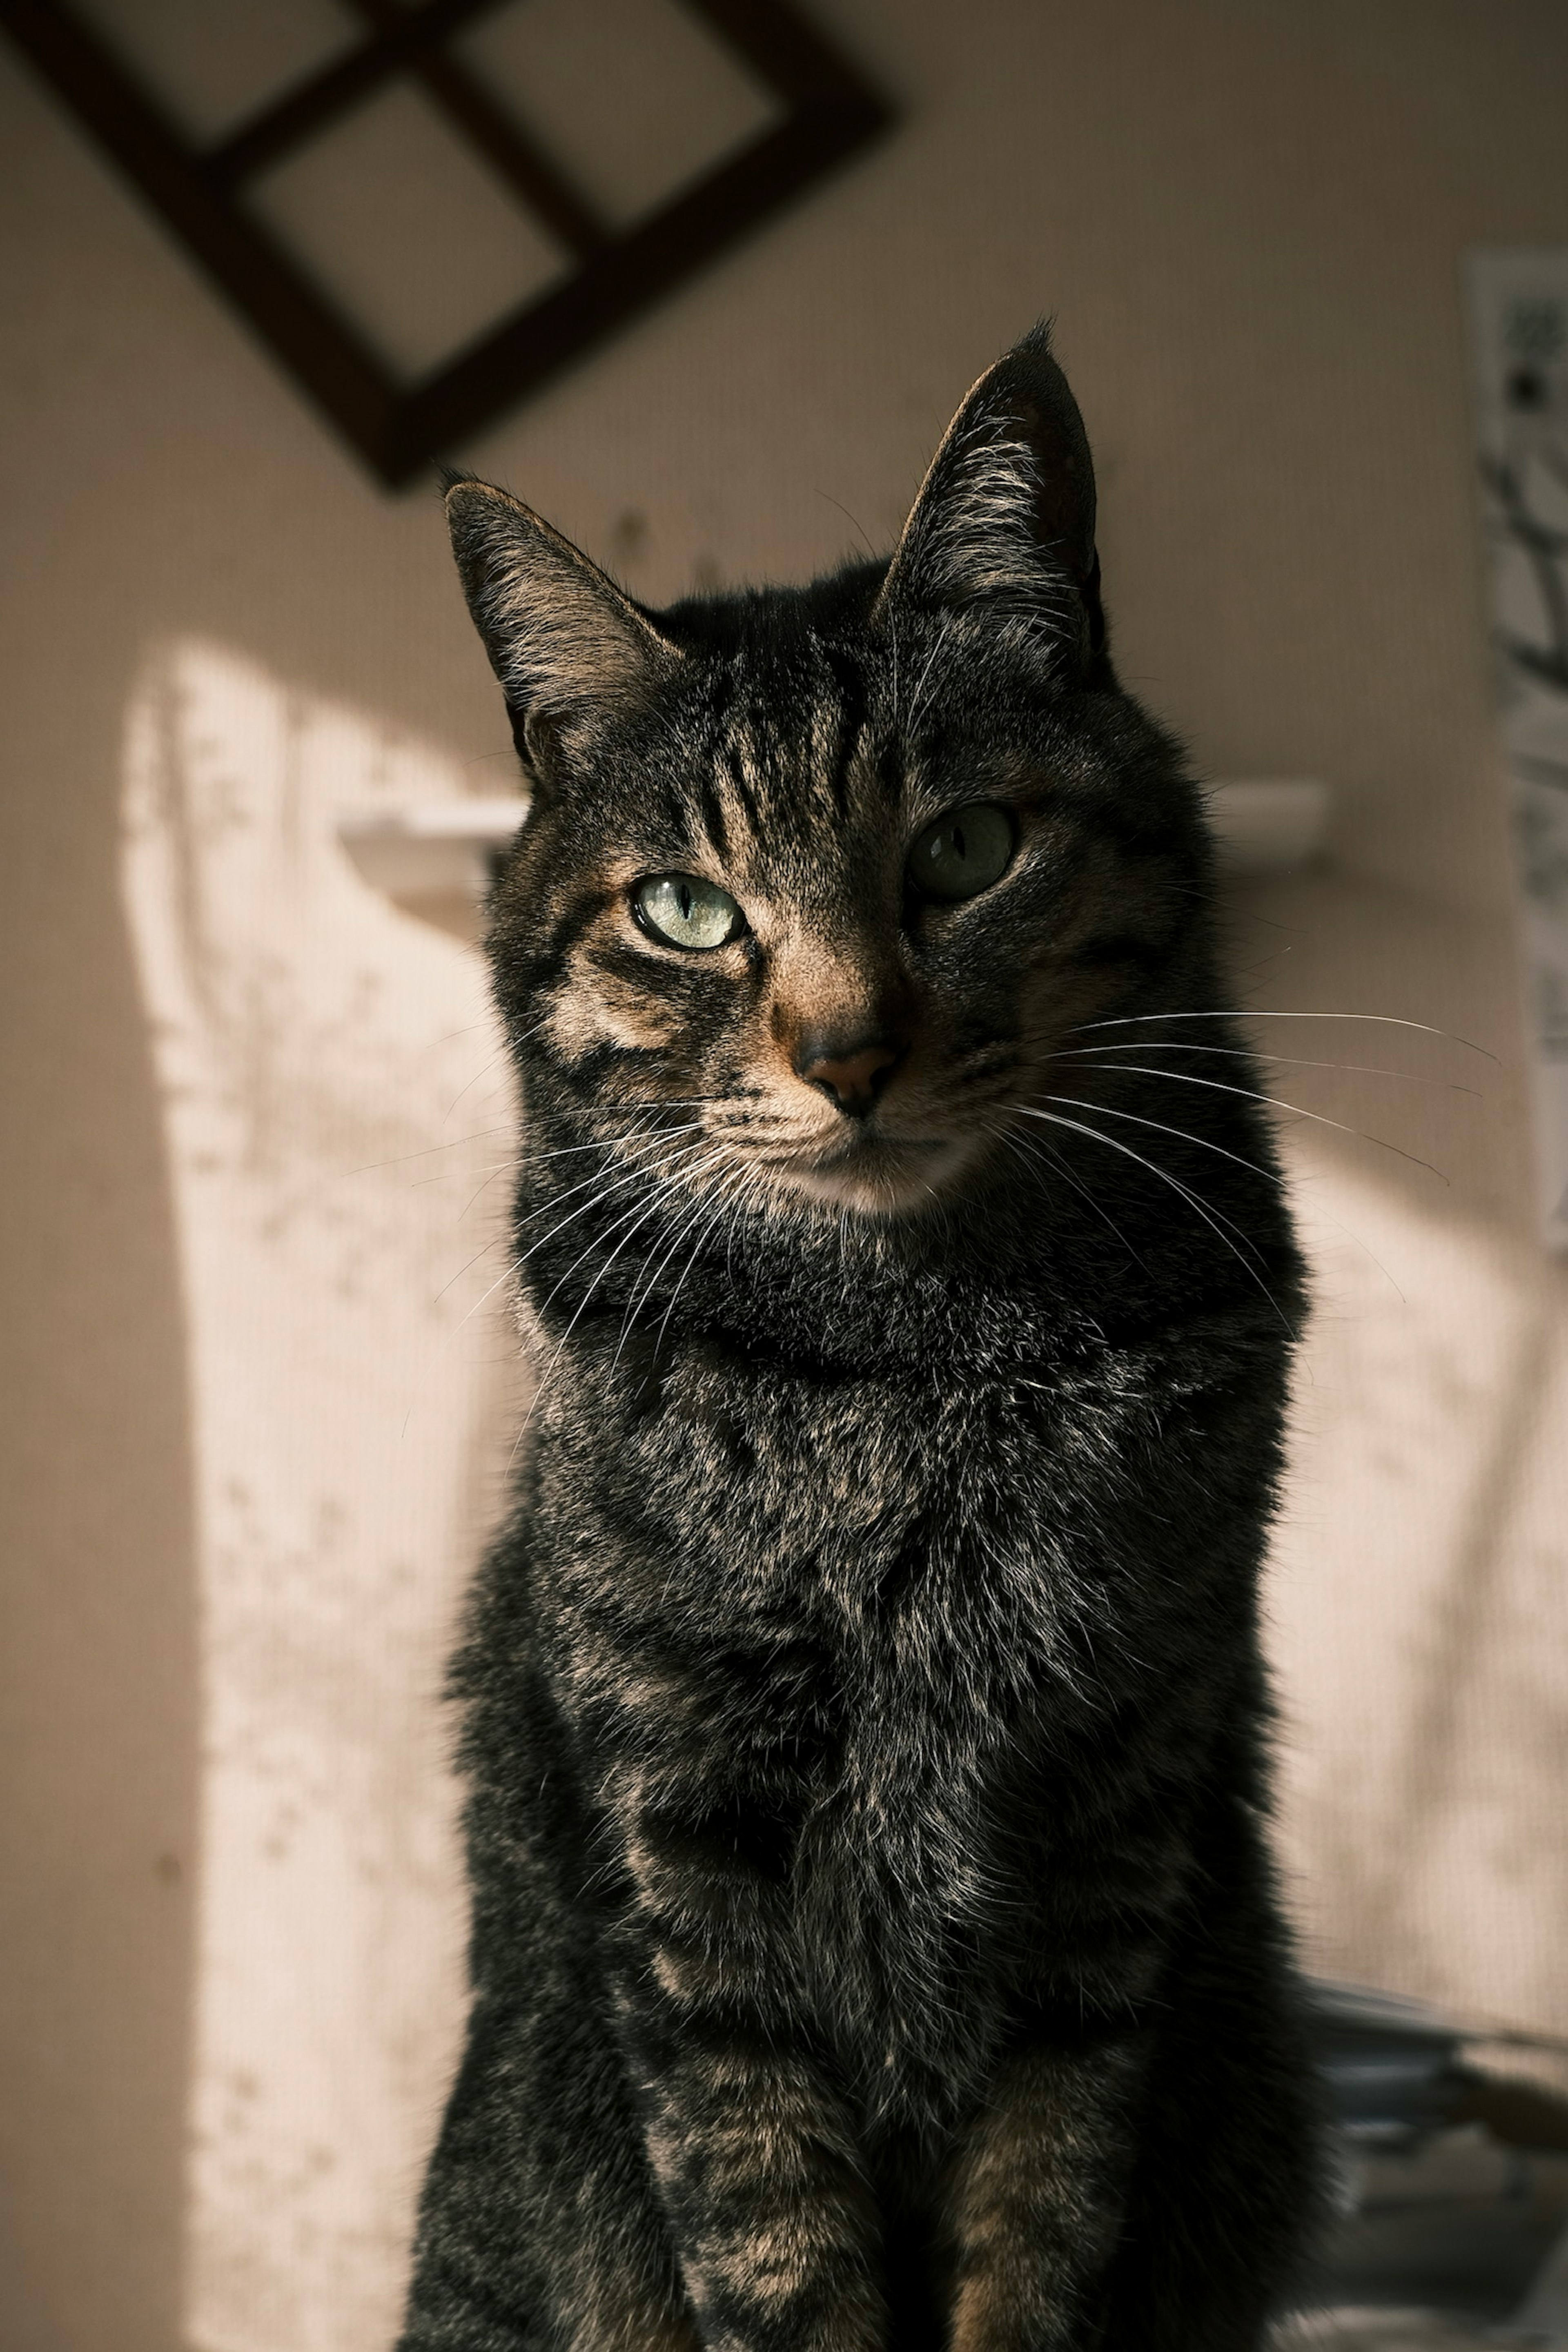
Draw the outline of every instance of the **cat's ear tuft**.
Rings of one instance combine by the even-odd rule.
[[[611,711],[649,697],[682,656],[618,587],[570,542],[510,493],[471,478],[458,477],[446,487],[446,511],[468,605],[507,700],[521,749],[536,739],[563,741]]]
[[[1089,445],[1077,404],[1051,352],[1048,324],[1037,325],[978,381],[957,413],[926,475],[877,601],[879,614],[904,604],[947,610],[984,604],[1026,615],[1040,635],[1081,666],[1101,653],[1106,641],[1095,541],[1096,493]]]

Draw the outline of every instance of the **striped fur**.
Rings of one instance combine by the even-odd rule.
[[[644,615],[514,500],[463,481],[449,495],[464,582],[511,709],[533,805],[494,898],[490,952],[525,1105],[515,1240],[521,1315],[543,1378],[512,1517],[481,1576],[460,1661],[475,1912],[471,2039],[427,2180],[404,2352],[1252,2352],[1290,2277],[1316,2198],[1311,2100],[1263,1838],[1266,1705],[1255,1612],[1300,1276],[1269,1142],[1217,987],[1201,804],[1172,743],[1116,684],[1100,617],[1089,453],[1066,385],[1037,333],[981,380],[939,454],[891,564]],[[1000,881],[959,903],[915,899],[904,860],[922,825],[973,801],[1008,810],[1017,846]],[[634,919],[633,885],[665,870],[708,877],[740,902],[744,933],[701,955],[660,944]],[[897,1061],[863,1119],[804,1076],[815,1042],[872,1037]]]

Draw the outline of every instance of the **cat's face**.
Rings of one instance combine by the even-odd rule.
[[[1030,727],[951,722],[910,741],[898,719],[889,659],[869,652],[852,719],[843,698],[848,645],[829,663],[807,639],[771,662],[766,691],[736,693],[749,668],[744,646],[718,656],[695,648],[656,726],[618,736],[541,807],[498,894],[495,941],[504,993],[515,998],[531,1068],[547,1064],[561,1089],[632,1131],[654,1104],[735,1177],[861,1212],[917,1209],[961,1184],[1003,1147],[1015,1109],[1037,1098],[1047,1065],[1069,1031],[1113,1003],[1140,958],[1161,952],[1179,907],[1183,862],[1165,831],[1127,840],[1124,734],[1068,704],[1036,714]]]
[[[527,1084],[689,1187],[886,1217],[942,1202],[1040,1139],[1020,1124],[1076,1027],[1120,1003],[1170,955],[1203,849],[1191,800],[1160,738],[1116,690],[1100,643],[1086,453],[1065,386],[1041,347],[1025,345],[976,389],[939,457],[889,576],[871,567],[809,590],[682,607],[650,621],[529,514],[475,485],[453,492],[470,510],[458,551],[535,785],[535,807],[497,892],[491,950]],[[1019,406],[1058,440],[1055,504],[1042,491],[1039,451],[1017,438]]]

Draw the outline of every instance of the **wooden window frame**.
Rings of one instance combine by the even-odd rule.
[[[64,0],[0,0],[0,23],[382,482],[396,488],[660,295],[679,284],[888,126],[891,110],[845,58],[785,0],[680,0],[781,101],[784,120],[624,231],[612,229],[445,43],[507,0],[343,0],[367,37],[205,148],[189,140],[113,48]],[[405,385],[237,196],[247,181],[349,114],[372,91],[400,77],[414,79],[489,169],[575,257],[576,268],[420,381]]]

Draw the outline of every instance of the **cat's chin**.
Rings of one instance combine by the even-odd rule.
[[[858,1140],[846,1150],[816,1161],[799,1160],[790,1171],[788,1181],[794,1191],[824,1205],[868,1216],[893,1217],[917,1213],[946,1193],[972,1163],[976,1147],[965,1139],[904,1140],[872,1136]]]

